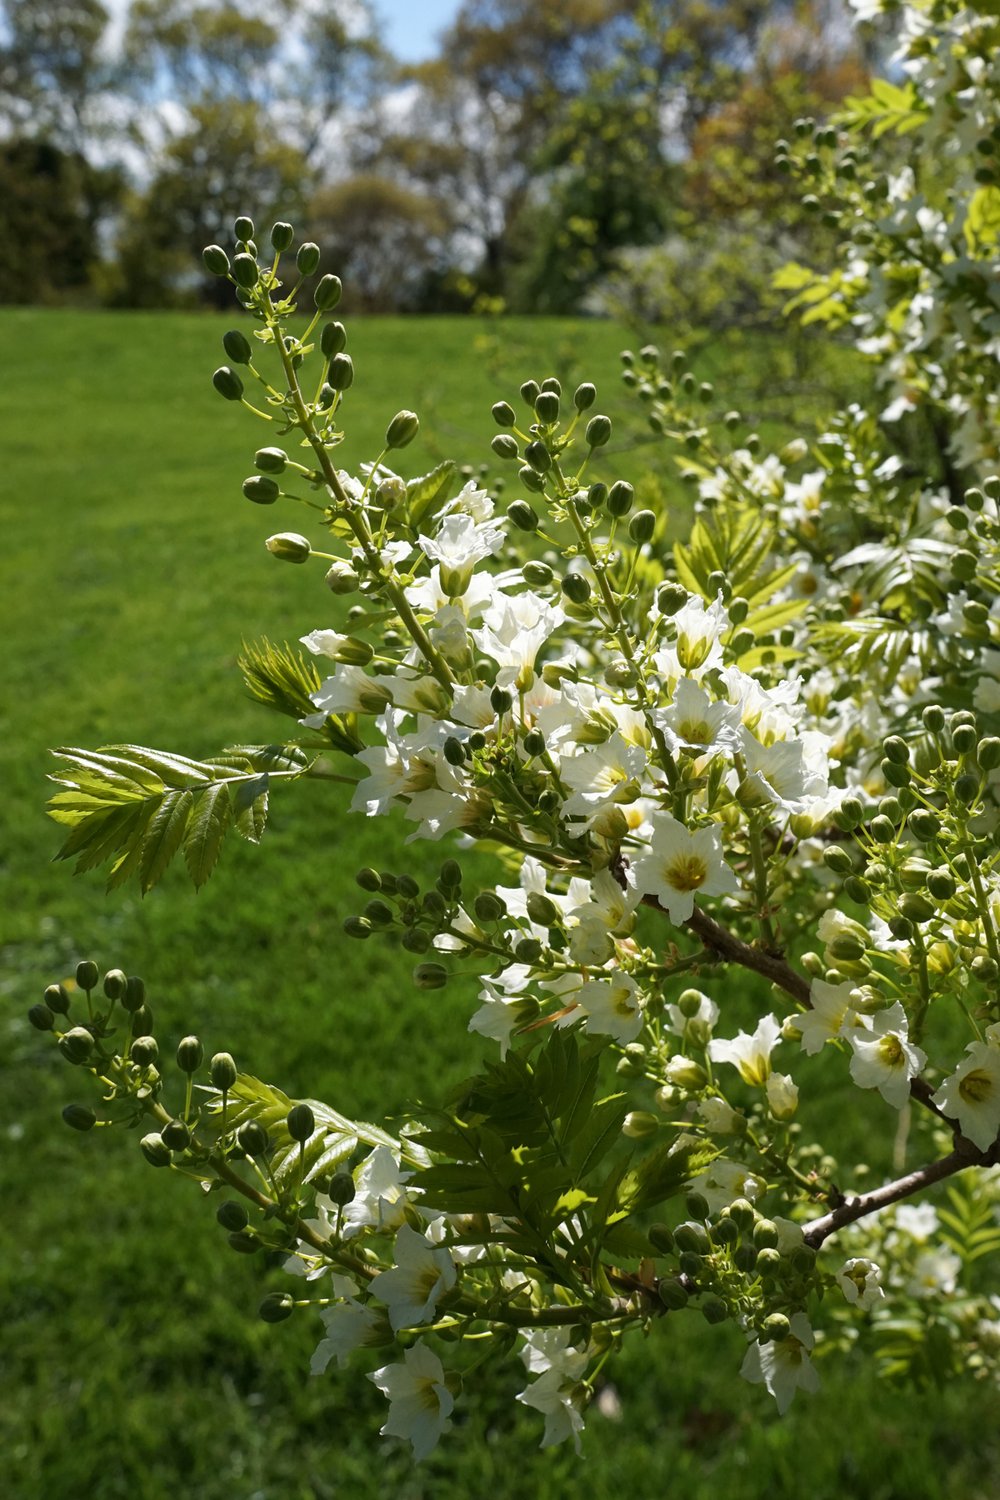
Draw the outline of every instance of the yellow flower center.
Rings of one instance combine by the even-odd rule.
[[[981,1104],[992,1094],[994,1085],[988,1073],[980,1069],[976,1069],[969,1072],[959,1083],[959,1092],[964,1101],[970,1104]]]
[[[897,1035],[890,1033],[880,1039],[877,1048],[879,1060],[886,1066],[891,1068],[898,1067],[904,1059],[903,1047]]]
[[[708,873],[707,866],[703,858],[693,853],[675,855],[666,867],[665,874],[668,884],[677,892],[687,892],[699,889],[703,885]]]

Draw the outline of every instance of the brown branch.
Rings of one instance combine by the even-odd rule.
[[[812,1007],[810,983],[779,954],[748,945],[703,911],[695,907],[692,916],[684,925],[700,939],[711,958],[735,963],[766,978],[808,1010]],[[910,1081],[910,1094],[914,1100],[935,1114],[951,1128],[957,1139],[960,1133],[958,1125],[947,1116],[934,1101],[932,1088],[921,1076]],[[654,895],[645,895],[642,903],[669,915]]]
[[[909,1173],[868,1193],[846,1199],[830,1212],[806,1225],[803,1231],[805,1243],[817,1250],[827,1238],[846,1226],[872,1213],[925,1189],[933,1184],[970,1167],[995,1165],[998,1157],[998,1144],[983,1152],[962,1136],[955,1149],[945,1157]]]

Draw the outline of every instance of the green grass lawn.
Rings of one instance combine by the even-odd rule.
[[[825,1500],[851,1491],[870,1500],[985,1500],[996,1495],[1000,1472],[994,1393],[981,1387],[921,1394],[879,1388],[865,1362],[828,1372],[824,1392],[779,1422],[767,1397],[733,1378],[743,1350],[739,1334],[672,1319],[629,1351],[614,1375],[623,1415],[591,1414],[583,1468],[568,1452],[536,1453],[541,1427],[514,1402],[515,1368],[465,1404],[453,1436],[420,1470],[375,1437],[385,1403],[364,1379],[306,1373],[319,1328],[308,1316],[269,1328],[252,1315],[265,1289],[286,1283],[280,1272],[234,1255],[192,1183],[149,1170],[126,1131],[74,1136],[58,1120],[76,1080],[23,1012],[85,955],[145,976],[164,1043],[191,1031],[292,1093],[324,1097],[343,1111],[382,1118],[466,1072],[483,1053],[466,1031],[469,996],[413,992],[406,955],[344,940],[340,922],[361,904],[352,875],[364,863],[431,870],[447,850],[403,844],[401,829],[345,815],[335,789],[296,788],[276,799],[263,849],[232,846],[200,895],[174,870],[146,901],[51,863],[60,835],[44,814],[48,747],[130,740],[199,755],[229,742],[269,739],[283,726],[245,696],[234,663],[242,638],[293,639],[332,620],[321,569],[279,567],[261,546],[269,531],[302,527],[298,514],[247,505],[239,486],[267,429],[213,395],[209,382],[225,323],[209,317],[0,312],[5,364],[0,602],[5,644],[0,679],[0,983],[4,992],[0,1131],[4,1212],[0,1219],[0,1488],[9,1500],[174,1500],[297,1500],[493,1496],[605,1496]],[[402,405],[419,410],[424,431],[402,458],[412,474],[448,455],[475,466],[490,460],[491,404],[529,378],[594,379],[616,424],[609,469],[634,480],[659,459],[617,383],[622,331],[601,322],[374,320],[351,329],[358,379],[349,401],[348,465],[375,455],[388,418]],[[787,374],[788,351],[780,344],[715,346],[702,356],[701,376],[736,380],[719,398],[738,405]],[[811,378],[855,395],[854,366],[824,353]],[[761,403],[762,431],[791,436],[808,417],[812,396],[782,429]],[[664,476],[666,500],[683,512],[684,490]]]

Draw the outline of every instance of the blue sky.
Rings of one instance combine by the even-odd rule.
[[[408,62],[422,61],[434,55],[436,35],[451,22],[459,8],[460,0],[376,0],[375,7],[383,21],[385,41],[389,48],[400,60]]]

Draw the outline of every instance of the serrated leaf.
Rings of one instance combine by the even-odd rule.
[[[194,794],[188,789],[167,792],[150,820],[140,852],[139,874],[141,891],[145,894],[157,883],[181,845],[194,802]]]
[[[200,888],[208,879],[217,862],[222,842],[232,817],[232,803],[228,783],[222,782],[207,787],[198,796],[195,808],[188,820],[184,836],[184,853],[188,871],[196,888]]]
[[[267,819],[269,778],[266,772],[236,784],[232,799],[233,804],[234,824],[239,834],[249,842],[258,843],[264,831]]]
[[[442,506],[450,496],[456,475],[456,467],[453,460],[446,460],[426,474],[407,482],[407,511],[409,524],[415,528]]]

